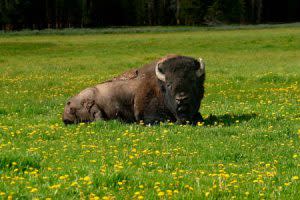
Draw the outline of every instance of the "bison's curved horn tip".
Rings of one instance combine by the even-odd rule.
[[[165,75],[159,70],[159,66],[160,62],[158,62],[155,68],[155,72],[158,79],[164,82],[165,82]]]
[[[200,68],[196,71],[197,76],[200,77],[203,73],[204,75],[205,68],[205,64],[203,59],[201,58],[198,59],[200,64]]]

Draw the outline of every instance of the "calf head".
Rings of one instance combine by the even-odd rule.
[[[164,98],[166,105],[176,118],[179,123],[186,123],[186,121],[191,121],[193,116],[197,115],[200,105],[201,99],[203,98],[204,88],[203,86],[205,77],[205,65],[202,59],[197,60],[193,58],[189,57],[181,56],[169,56],[160,60],[157,64],[155,70],[156,76],[159,82]]]

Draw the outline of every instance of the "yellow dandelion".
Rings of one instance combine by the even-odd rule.
[[[208,191],[207,193],[206,191],[205,196],[208,197],[210,193]]]
[[[145,198],[143,196],[139,196],[138,195],[137,199],[141,200]]]
[[[297,158],[298,156],[299,155],[295,154],[294,153],[293,158]]]
[[[205,124],[203,122],[201,123],[202,122],[197,122],[197,126],[203,126]]]
[[[172,196],[173,195],[173,191],[171,190],[166,190],[168,196]]]
[[[29,191],[32,193],[34,193],[38,191],[38,189],[37,188],[33,188]]]
[[[292,180],[299,180],[299,177],[298,176],[294,176],[293,175]]]
[[[160,182],[155,182],[155,185],[160,185]]]
[[[292,182],[288,182],[283,184],[286,186],[289,186],[291,183]]]
[[[161,190],[158,194],[159,197],[160,195],[160,197],[165,195],[166,194],[162,191]]]
[[[83,179],[83,180],[88,182],[89,181],[91,180],[89,176],[85,176]]]
[[[60,188],[61,184],[58,184],[54,185],[48,187],[51,189],[56,189]]]
[[[59,178],[60,180],[64,180],[67,179],[68,176],[66,175],[61,176]]]
[[[79,184],[75,181],[76,182],[72,182],[71,185],[71,186],[75,186]]]

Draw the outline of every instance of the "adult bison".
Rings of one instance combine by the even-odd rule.
[[[168,120],[183,124],[188,122],[194,124],[202,120],[202,116],[199,112],[200,104],[204,94],[205,65],[202,59],[197,60],[193,58],[184,56],[171,55],[137,69],[130,70],[119,76],[111,80],[86,89],[77,95],[71,98],[66,104],[63,116],[63,120],[65,124],[84,122],[89,122],[99,120],[120,119],[127,122],[137,122],[142,121],[147,124]]]

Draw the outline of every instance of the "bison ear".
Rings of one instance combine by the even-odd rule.
[[[205,72],[205,64],[202,58],[199,58],[198,61],[199,61],[199,65],[200,65],[199,69],[197,69],[196,73],[197,77],[198,77],[202,76]]]
[[[163,62],[158,62],[155,68],[155,72],[158,79],[164,82],[167,81],[165,79],[165,75],[162,71],[160,67],[160,66],[162,63]]]

